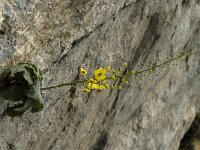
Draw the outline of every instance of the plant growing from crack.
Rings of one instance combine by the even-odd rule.
[[[181,59],[181,58],[190,56],[193,53],[190,51],[182,51],[179,55],[171,59],[165,61],[157,65],[150,66],[145,69],[137,70],[127,70],[127,64],[125,63],[120,67],[118,71],[112,70],[109,66],[105,68],[100,67],[93,71],[93,77],[87,77],[87,70],[83,68],[80,69],[80,74],[82,75],[83,79],[70,82],[53,85],[45,87],[41,87],[41,82],[43,78],[40,70],[35,64],[29,63],[20,63],[17,65],[9,68],[3,71],[3,72],[0,76],[0,96],[9,101],[16,102],[20,102],[20,104],[16,104],[8,107],[5,111],[6,114],[13,117],[20,116],[27,110],[30,108],[32,112],[36,112],[40,111],[43,107],[42,101],[41,90],[48,90],[60,87],[67,86],[73,86],[79,84],[83,84],[86,86],[81,90],[86,93],[92,92],[93,90],[100,91],[107,89],[113,89],[122,90],[123,85],[129,85],[134,86],[133,83],[129,83],[128,78],[132,76],[137,76],[140,74],[145,74],[146,77],[157,69],[168,65],[172,63],[175,65],[175,61]],[[119,78],[120,84],[115,88],[114,84]],[[157,75],[158,76],[160,75],[160,71]],[[141,79],[145,79],[142,76]],[[153,80],[150,77],[149,80]],[[140,83],[136,83],[137,86]]]

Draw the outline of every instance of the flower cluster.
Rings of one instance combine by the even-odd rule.
[[[127,69],[127,63],[122,64],[122,66],[117,70],[119,71],[114,70],[110,71],[110,67],[103,68],[101,67],[93,71],[93,77],[85,81],[86,83],[87,81],[87,85],[82,91],[87,93],[92,91],[93,90],[101,91],[108,88],[113,89],[114,89],[114,84],[111,82],[118,79],[121,79],[117,88],[118,90],[122,90],[122,87],[125,85],[131,85],[131,86],[135,85],[139,85],[141,82],[143,80],[151,74],[157,70],[157,68],[165,68],[165,66],[170,64],[171,62],[173,65],[177,65],[176,60],[181,59],[179,58],[185,57],[191,55],[191,51],[187,51],[183,52],[183,50],[178,56],[169,60],[165,61],[162,63],[154,66],[150,66],[145,69],[141,70],[133,70],[129,71],[128,68],[125,74],[123,74],[123,73],[126,67]],[[128,80],[127,78],[131,76],[135,76],[137,77],[136,81],[138,82],[129,84]],[[87,72],[87,70],[82,68],[80,70],[80,74],[84,76],[86,76]],[[159,71],[156,75],[157,77],[161,75],[161,71]],[[148,78],[149,81],[153,80],[151,79],[153,78]],[[141,64],[144,65],[143,61]],[[137,76],[140,74],[142,76]]]
[[[92,90],[96,90],[100,91],[105,89],[109,87],[106,81],[107,76],[106,75],[107,73],[110,69],[110,67],[106,67],[106,69],[105,69],[101,67],[96,70],[94,70],[93,75],[94,77],[89,79],[87,82],[87,87],[82,89],[84,90],[82,91],[86,92],[90,92]],[[81,70],[80,71],[81,73]]]
[[[93,77],[88,79],[87,82],[87,87],[86,87],[81,90],[86,93],[91,92],[89,91],[93,90],[101,91],[108,88],[113,89],[114,89],[114,86],[112,82],[113,81],[121,77],[122,77],[122,82],[129,84],[125,77],[123,79],[122,72],[127,66],[127,64],[125,63],[119,68],[119,72],[118,72],[114,70],[111,71],[109,66],[105,68],[100,67],[97,69],[93,71]],[[80,74],[84,76],[86,75],[85,72],[87,72],[87,70],[82,68],[80,70]],[[118,90],[121,90],[122,88],[122,86],[120,84],[118,87]],[[84,74],[83,72],[84,71]]]

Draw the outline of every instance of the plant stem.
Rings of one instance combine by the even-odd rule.
[[[80,80],[67,83],[65,83],[54,85],[41,88],[40,90],[47,90],[60,87],[71,85],[75,85],[81,83],[87,82],[89,80],[85,79],[84,80]]]
[[[171,63],[172,62],[186,56],[188,56],[192,54],[191,52],[186,52],[185,54],[179,55],[179,56],[172,59],[164,62],[158,65],[153,66],[148,68],[144,70],[139,70],[134,72],[136,73],[128,73],[124,75],[120,75],[116,76],[116,78],[127,77],[132,75],[136,75],[139,74],[153,70],[155,70],[155,69]],[[110,77],[109,79],[111,79]]]

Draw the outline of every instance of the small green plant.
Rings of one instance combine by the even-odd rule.
[[[82,68],[80,70],[80,74],[83,78],[81,80],[77,80],[70,82],[53,85],[45,87],[41,87],[41,82],[43,78],[40,69],[35,65],[31,63],[20,63],[14,66],[3,71],[3,72],[0,76],[0,96],[9,101],[16,102],[20,102],[22,103],[9,107],[5,110],[6,114],[13,117],[22,115],[24,112],[30,108],[32,112],[36,112],[40,111],[43,107],[42,101],[42,97],[40,91],[43,90],[47,90],[60,87],[80,84],[84,84],[83,92],[87,93],[91,92],[95,90],[98,91],[102,91],[106,89],[112,89],[122,90],[123,85],[129,85],[133,86],[133,84],[128,82],[128,78],[132,76],[137,76],[140,74],[144,74],[144,78],[142,75],[141,80],[142,80],[158,68],[164,67],[172,63],[175,65],[175,61],[184,57],[187,57],[192,54],[190,51],[182,51],[177,57],[167,60],[157,65],[147,67],[146,69],[138,70],[127,70],[127,65],[125,62],[117,71],[108,67],[110,66],[104,68],[100,67],[93,71],[93,76],[89,77],[86,69]],[[119,78],[120,84],[115,88],[114,84]],[[156,75],[158,76],[162,73],[160,72]],[[153,80],[150,77],[149,80]]]

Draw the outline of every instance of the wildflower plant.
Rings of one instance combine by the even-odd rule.
[[[140,84],[140,80],[143,80],[149,75],[151,74],[160,68],[164,68],[170,64],[177,65],[176,61],[185,57],[191,56],[192,52],[190,51],[182,51],[180,54],[175,57],[171,59],[169,59],[157,65],[152,65],[148,67],[145,68],[147,69],[129,70],[127,68],[127,63],[123,63],[118,69],[118,70],[113,69],[112,70],[110,66],[104,67],[106,68],[100,67],[98,68],[93,71],[93,75],[92,76],[88,76],[87,72],[89,72],[85,69],[80,67],[80,74],[83,78],[81,80],[73,81],[68,83],[64,83],[46,87],[40,89],[42,90],[46,90],[64,86],[73,85],[79,84],[82,83],[84,84],[84,88],[82,90],[83,92],[88,93],[92,91],[102,91],[106,89],[113,89],[122,90],[122,87],[128,85],[132,86]],[[128,78],[133,76],[138,77],[141,79],[135,83],[129,83]],[[115,88],[114,84],[118,79],[121,81],[117,88],[116,86]],[[156,76],[160,76],[161,75],[161,71],[159,71],[156,75]],[[152,81],[152,77],[147,80]],[[144,63],[145,62],[140,63],[143,65]],[[143,76],[139,77],[139,75]]]

